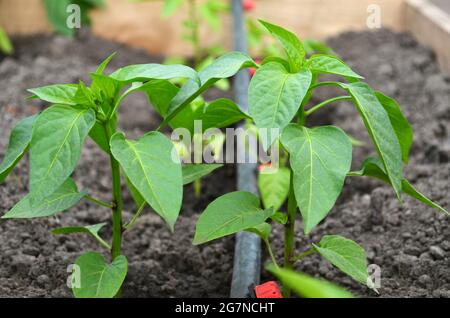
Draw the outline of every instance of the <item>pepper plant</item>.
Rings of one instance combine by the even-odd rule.
[[[358,243],[338,235],[324,235],[320,241],[305,247],[300,254],[296,254],[295,244],[297,215],[300,210],[304,233],[307,237],[320,224],[332,209],[342,190],[346,178],[366,176],[376,178],[392,186],[393,191],[399,200],[406,194],[448,215],[446,210],[415,189],[403,176],[403,167],[407,163],[413,139],[413,130],[395,100],[371,88],[364,79],[336,56],[319,54],[307,58],[304,46],[295,34],[277,25],[262,21],[262,25],[281,43],[285,50],[285,57],[267,58],[258,69],[251,81],[249,89],[249,114],[260,133],[261,142],[266,151],[279,144],[281,150],[279,170],[263,169],[258,180],[263,205],[256,195],[246,192],[233,192],[220,197],[210,204],[199,218],[193,244],[201,244],[242,231],[250,231],[260,236],[266,245],[273,264],[267,268],[284,283],[284,296],[289,297],[292,289],[304,296],[311,295],[309,288],[315,289],[318,285],[308,277],[293,272],[294,265],[309,255],[319,254],[336,267],[357,281],[375,290],[375,285],[368,275],[366,253]],[[366,160],[360,171],[352,172],[352,141],[342,129],[335,126],[310,127],[307,120],[311,115],[338,101],[351,101],[362,119],[378,156]],[[270,241],[271,221],[284,225],[284,261],[279,263],[272,250]],[[310,107],[309,102],[317,88],[338,87],[344,94]],[[324,283],[323,290],[331,290],[331,293],[314,294],[318,296],[348,297],[348,293]],[[334,74],[342,81],[320,81],[321,74]],[[262,139],[261,133],[268,129],[276,129]],[[287,213],[278,212],[287,199]]]
[[[172,141],[159,131],[148,132],[137,140],[130,140],[118,129],[119,109],[126,97],[136,91],[145,92],[154,108],[164,119],[162,126],[191,128],[193,120],[201,120],[209,127],[224,127],[246,117],[233,102],[221,99],[198,107],[193,101],[217,81],[234,75],[242,68],[256,66],[250,57],[244,54],[233,52],[219,58],[201,72],[197,72],[189,67],[181,65],[140,64],[123,67],[107,76],[104,72],[113,55],[106,59],[91,76],[90,87],[81,81],[77,84],[59,84],[30,89],[33,98],[37,98],[49,103],[50,107],[38,114],[21,120],[12,130],[9,145],[0,168],[0,182],[4,181],[24,155],[30,151],[29,193],[4,215],[2,219],[27,219],[53,216],[76,205],[83,198],[111,212],[111,242],[101,237],[100,231],[107,223],[59,228],[52,231],[56,235],[76,233],[86,233],[96,239],[110,254],[110,262],[106,261],[102,253],[87,252],[76,259],[73,278],[73,294],[77,297],[112,297],[120,295],[121,286],[126,276],[128,264],[121,248],[124,233],[130,231],[147,204],[165,220],[172,232],[179,214],[182,202],[183,185],[191,183],[221,166],[217,165],[182,165]],[[79,191],[72,175],[78,163],[86,138],[90,138],[109,156],[111,172],[111,200],[107,203],[90,195],[88,190]],[[133,218],[125,223],[123,215],[122,183],[127,185],[136,202],[136,211]],[[175,78],[189,79],[181,89],[169,81]]]

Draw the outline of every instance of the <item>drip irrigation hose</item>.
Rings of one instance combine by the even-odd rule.
[[[258,285],[260,280],[261,260],[261,241],[259,237],[253,233],[241,232],[236,235],[233,272],[230,298],[249,298],[251,286]],[[246,31],[242,0],[232,0],[232,6],[233,27],[234,41],[234,47],[236,51],[248,53]],[[253,163],[237,164],[237,187],[239,191],[245,191],[258,194],[256,173],[257,163]],[[242,110],[247,111],[248,107],[248,96],[249,72],[245,70],[238,73],[235,78],[234,87],[235,101],[241,106]],[[242,144],[238,143],[239,148]]]

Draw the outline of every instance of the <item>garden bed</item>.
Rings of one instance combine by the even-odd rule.
[[[380,292],[383,297],[402,297],[423,296],[450,297],[450,228],[446,219],[436,211],[406,198],[403,206],[399,205],[390,189],[374,181],[363,179],[351,179],[329,218],[310,237],[316,242],[323,233],[344,235],[361,243],[368,252],[370,263],[380,265],[382,278]],[[410,165],[405,173],[416,186],[445,207],[449,208],[450,146],[450,78],[440,72],[433,53],[419,45],[409,36],[383,30],[375,33],[348,33],[330,40],[330,44],[355,70],[368,78],[371,85],[398,99],[415,130],[416,137]],[[191,244],[197,216],[212,199],[235,189],[234,166],[227,166],[205,180],[203,196],[197,201],[188,186],[185,192],[183,210],[173,236],[159,217],[148,211],[130,234],[125,237],[123,252],[130,259],[129,273],[124,286],[124,297],[228,297],[233,263],[234,238],[229,237],[204,246],[195,247]],[[65,284],[68,274],[66,269],[83,250],[96,250],[96,243],[86,236],[54,237],[48,231],[57,226],[93,224],[109,220],[108,212],[86,202],[54,218],[30,221],[0,221],[0,297],[68,297],[72,294]],[[16,41],[17,54],[0,62],[0,158],[8,141],[8,132],[19,118],[39,110],[43,106],[35,102],[25,102],[27,88],[53,83],[75,82],[90,71],[113,50],[119,53],[110,68],[136,63],[161,62],[160,58],[150,57],[141,52],[103,41],[85,34],[75,42],[59,37],[39,36]],[[107,158],[90,142],[74,177],[79,186],[106,200],[110,187]],[[129,98],[122,107],[121,126],[130,137],[136,137],[156,127],[160,120],[147,104],[144,96],[136,95]],[[355,110],[351,106],[343,104],[319,112],[314,120],[339,125],[354,137],[370,143]],[[26,160],[0,187],[0,212],[7,211],[27,192]],[[303,263],[300,270],[336,281],[361,296],[375,296],[313,255]],[[365,148],[356,148],[354,167],[358,168],[363,159],[369,154]],[[125,218],[129,218],[134,204],[127,193]],[[281,246],[281,228],[276,228],[273,244]],[[299,238],[297,245],[300,252],[307,242]],[[263,271],[264,280],[269,276]]]

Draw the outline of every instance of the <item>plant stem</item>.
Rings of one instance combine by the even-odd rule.
[[[292,259],[292,263],[294,264],[300,261],[304,258],[315,253],[316,253],[316,251],[312,249],[307,251],[306,251],[298,255]]]
[[[313,107],[307,111],[305,113],[306,116],[310,116],[310,115],[323,107],[335,102],[339,101],[348,100],[352,100],[352,97],[350,96],[341,96],[333,98],[332,98],[321,103]]]
[[[144,202],[139,208],[130,222],[129,222],[123,227],[124,231],[128,231],[131,230],[131,229],[137,220],[139,216],[140,216],[146,205],[146,202]]]
[[[111,209],[114,207],[111,204],[97,199],[89,195],[87,195],[86,194],[85,199],[99,205],[107,208]]]
[[[284,263],[285,268],[290,269],[293,267],[292,259],[295,249],[295,223],[296,219],[297,203],[295,197],[293,183],[293,174],[291,171],[291,184],[289,193],[288,206],[288,220],[285,226],[285,230]],[[283,292],[285,298],[289,298],[291,295],[291,291],[289,287],[285,287]]]
[[[265,239],[264,241],[266,245],[268,252],[272,261],[277,268],[279,268],[279,266],[275,257],[273,253],[273,251],[271,247],[270,241]]]
[[[113,262],[117,257],[121,255],[122,229],[122,212],[123,206],[121,186],[121,181],[120,166],[119,164],[110,151],[110,160],[112,176],[113,192],[113,205],[112,209],[113,217],[112,215],[113,227],[113,237],[112,241],[111,256]],[[106,135],[109,141],[113,134],[112,130],[108,121],[104,126]]]

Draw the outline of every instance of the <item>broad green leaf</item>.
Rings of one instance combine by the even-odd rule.
[[[224,165],[220,164],[187,164],[189,165],[185,165],[182,167],[183,179],[183,184],[186,185],[191,183],[207,175],[208,175],[217,169],[222,167]]]
[[[206,104],[201,115],[200,120],[202,120],[202,125],[204,130],[211,128],[224,128],[236,123],[244,119],[250,117],[243,112],[242,112],[239,106],[232,101],[228,99],[222,98]]]
[[[9,140],[9,144],[4,157],[0,165],[0,183],[4,181],[24,155],[28,149],[31,139],[32,131],[32,127],[38,115],[34,115],[23,119],[16,124],[11,133]]]
[[[273,207],[274,210],[278,211],[286,200],[288,196],[289,192],[290,184],[290,170],[284,167],[280,167],[275,173],[264,173],[264,170],[259,174],[258,183],[259,190],[264,207],[267,208]]]
[[[104,72],[106,68],[109,64],[116,54],[116,51],[109,56],[100,64],[95,72],[95,74],[102,75]]]
[[[60,105],[56,105],[47,109],[38,117],[33,126],[30,150],[30,187],[31,201],[38,200],[57,190],[70,176],[74,170],[80,157],[83,145],[88,134],[95,122],[95,115],[93,110]]]
[[[301,273],[297,273],[288,269],[277,268],[271,263],[267,268],[267,270],[280,280],[282,281],[283,285],[290,288],[298,295],[305,298],[353,298],[352,294],[343,288],[321,279],[317,279]]]
[[[318,73],[322,73],[340,75],[346,77],[354,78],[359,79],[363,79],[363,77],[354,72],[347,64],[338,58],[334,56],[328,55],[313,55],[307,62],[307,67],[309,67],[312,72]]]
[[[57,235],[62,235],[78,233],[84,233],[92,235],[99,243],[107,249],[111,248],[109,244],[102,239],[99,235],[99,231],[107,224],[105,223],[100,223],[102,224],[98,224],[82,227],[63,227],[52,230],[51,233]]]
[[[37,201],[33,202],[30,199],[30,194],[27,195],[20,201],[8,212],[1,218],[8,219],[21,219],[38,218],[52,216],[58,213],[66,210],[76,205],[86,194],[86,192],[78,192],[77,186],[73,180],[69,178],[53,193],[46,197]]]
[[[172,15],[181,5],[183,1],[184,0],[164,0],[163,10],[162,13],[163,17],[167,17],[166,18]]]
[[[286,70],[287,71],[288,71],[289,73],[290,69],[289,61],[286,60],[282,58],[274,56],[270,56],[266,58],[261,62],[261,65],[264,65],[273,62],[275,62],[284,66]]]
[[[180,162],[173,145],[169,139],[159,132],[152,132],[145,135],[140,139],[136,141],[126,139],[123,133],[116,133],[111,139],[111,150],[114,156],[119,162],[128,178],[146,201],[167,223],[172,230],[178,217],[181,206],[183,191],[183,185],[182,170]]]
[[[75,99],[78,89],[78,85],[74,84],[54,84],[56,85],[51,85],[27,90],[34,95],[30,98],[38,98],[44,101],[54,104],[73,105],[77,105],[77,100]]]
[[[391,123],[399,141],[402,152],[402,156],[403,162],[407,163],[409,160],[409,154],[413,141],[413,130],[411,126],[408,121],[403,114],[398,103],[393,99],[387,96],[380,92],[376,92],[376,96],[377,98],[388,114]]]
[[[293,33],[279,26],[260,20],[259,20],[261,24],[269,30],[273,36],[279,40],[283,46],[286,51],[290,64],[291,72],[295,73],[299,72],[304,62],[306,53],[302,43],[297,36]]]
[[[362,169],[360,171],[352,172],[348,176],[366,176],[376,178],[386,183],[392,185],[386,173],[382,163],[379,159],[375,158],[369,158],[364,161]],[[450,215],[448,211],[427,197],[416,189],[414,187],[408,180],[404,179],[402,181],[402,191],[410,196],[427,205],[433,208],[437,209],[446,214]]]
[[[169,81],[163,80],[155,80],[143,86],[140,90],[144,91],[147,95],[151,104],[153,105],[155,109],[162,117],[166,116],[170,103],[172,100],[178,93],[180,89],[175,85]]]
[[[138,208],[142,206],[146,201],[145,200],[133,184],[128,177],[125,177],[126,181],[127,187],[135,203]]]
[[[7,55],[9,55],[13,53],[14,49],[12,44],[7,34],[4,29],[0,26],[0,52],[2,52]]]
[[[320,127],[311,129],[294,124],[290,124],[282,133],[281,141],[290,154],[290,162],[294,175],[293,181],[295,196],[303,218],[304,228],[305,233],[309,234],[313,228],[321,222],[333,207],[342,190],[346,176],[350,170],[352,159],[352,146],[349,138],[341,129],[332,126]]]
[[[94,252],[89,252],[78,257],[75,263],[77,266],[73,275],[76,279],[79,274],[79,287],[75,283],[72,288],[75,298],[113,298],[119,292],[127,273],[128,267],[128,263],[125,256],[119,256],[110,264],[106,264],[102,254]]]
[[[266,129],[277,128],[281,130],[288,125],[297,113],[303,100],[307,93],[312,80],[312,73],[308,70],[303,70],[294,74],[287,72],[285,68],[280,63],[271,62],[260,67],[252,79],[249,89],[249,114],[253,118],[258,129]],[[270,134],[268,140],[262,139],[264,148],[268,149],[272,143],[278,136]]]
[[[161,126],[163,126],[170,122],[174,117],[199,96],[210,87],[215,84],[218,80],[232,77],[242,69],[249,67],[257,67],[253,60],[246,54],[239,52],[232,52],[224,55],[215,60],[214,62],[198,73],[200,80],[200,84],[194,80],[188,81],[181,89],[177,95],[170,104],[165,120]]]
[[[194,127],[195,121],[201,121],[202,132],[204,132],[210,128],[223,128],[228,127],[244,119],[250,117],[240,110],[239,106],[230,100],[224,98],[208,103],[197,99],[181,111],[176,117],[171,120],[170,125],[174,129],[182,127],[188,129],[192,135],[194,132]]]
[[[260,206],[260,201],[254,194],[247,192],[232,192],[219,197],[210,204],[199,218],[196,227],[196,231],[193,244],[198,245],[254,227],[263,223],[274,214],[273,209],[263,210]]]
[[[261,237],[264,241],[268,241],[269,240],[272,228],[272,227],[270,224],[266,223],[262,223],[262,224],[246,229],[247,232],[250,232],[256,234]]]
[[[341,84],[343,88],[347,90],[352,96],[361,115],[368,131],[375,145],[377,151],[382,161],[388,176],[395,191],[398,197],[401,198],[401,185],[403,177],[403,173],[402,152],[398,138],[392,125],[389,119],[389,115],[378,100],[373,90],[365,83],[358,82],[349,84]]]
[[[110,77],[121,82],[128,83],[139,82],[143,82],[151,80],[165,80],[177,78],[188,78],[198,82],[198,76],[196,71],[189,67],[182,65],[172,65],[150,64],[138,64],[136,65],[132,65],[121,68],[112,73]]]
[[[363,248],[355,242],[341,236],[333,235],[327,235],[322,237],[322,238],[318,245],[313,244],[315,250],[331,263],[343,272],[362,284],[366,285],[370,288],[375,290],[374,284],[368,274],[367,265],[368,267],[366,254]]]

